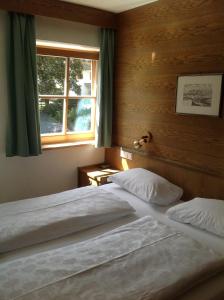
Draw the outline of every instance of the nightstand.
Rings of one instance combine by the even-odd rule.
[[[108,167],[110,168],[102,168],[102,165],[94,165],[90,166],[78,167],[78,187],[81,187],[90,185],[99,186],[104,184],[108,184],[107,179],[109,176],[119,172],[120,171],[115,169]]]

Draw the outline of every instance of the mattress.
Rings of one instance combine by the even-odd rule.
[[[190,237],[199,241],[203,244],[222,254],[224,253],[224,239],[201,230],[195,229],[194,227],[187,225],[178,223],[169,219],[165,214],[166,210],[171,206],[165,207],[160,207],[146,203],[135,196],[127,192],[114,183],[102,186],[99,188],[113,193],[122,199],[127,201],[135,208],[136,212],[135,214],[106,224],[95,227],[85,231],[47,242],[37,245],[14,251],[6,254],[0,255],[1,262],[11,261],[20,257],[26,257],[35,253],[40,253],[50,249],[54,249],[92,238],[98,235],[122,225],[126,224],[140,217],[151,215],[158,220],[168,225],[172,226],[176,229],[190,236]],[[224,295],[224,289],[223,284],[224,278],[224,274],[220,274],[215,278],[209,280],[205,283],[203,283],[187,293],[181,299],[185,300],[203,299],[205,300],[210,299],[215,299],[216,295],[221,300],[220,295]]]

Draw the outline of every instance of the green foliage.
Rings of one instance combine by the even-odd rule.
[[[74,129],[74,125],[77,115],[77,108],[76,108],[73,106],[70,110],[69,108],[68,115],[68,123],[67,121],[68,129],[69,131],[73,131]]]
[[[70,65],[69,74],[70,72],[69,80],[70,90],[74,91],[76,94],[77,95],[81,95],[81,88],[77,83],[78,79],[82,79],[83,77],[83,73],[84,65],[82,60],[78,59],[71,58],[70,61]]]
[[[39,94],[42,95],[63,95],[64,93],[64,89],[65,67],[65,60],[66,59],[57,57],[41,56],[38,55],[37,58],[38,82],[38,86]]]
[[[65,94],[64,90],[65,86],[64,87],[65,75],[65,65],[66,59],[62,57],[57,57],[47,56],[37,55],[38,90],[40,95],[63,95]],[[85,61],[83,60],[71,58],[70,61],[70,69],[69,67],[70,74],[69,78],[70,80],[69,85],[70,83],[70,89],[78,95],[82,94],[81,93],[81,88],[78,84],[78,79],[82,79],[82,73],[85,66]]]
[[[69,102],[69,106],[68,110],[67,119],[68,130],[71,131],[75,131],[76,127],[80,128],[80,122],[81,122],[83,129],[92,127],[91,126],[91,118],[90,120],[91,113],[91,109],[89,105],[89,99],[79,100],[75,100],[71,99]],[[58,123],[62,124],[63,114],[63,100],[53,100],[55,101],[45,99],[43,102],[40,102],[40,112],[52,118],[52,122]],[[78,125],[77,123],[78,117],[79,118]],[[87,103],[87,108],[86,106]]]
[[[45,113],[47,115],[51,117],[56,121],[58,122],[62,122],[63,116],[63,100],[53,100],[55,101],[44,100],[44,104],[43,102],[40,102],[40,104],[39,109],[41,113]]]
[[[65,95],[65,72],[66,58],[61,57],[57,57],[37,55],[38,85],[39,95]],[[83,75],[83,70],[89,70],[91,65],[90,66],[89,60],[85,60],[70,58],[69,73],[69,89],[77,95],[81,95],[81,87],[78,83],[78,79],[82,79]],[[55,120],[55,122],[61,123],[63,119],[63,100],[51,100],[43,99],[40,103],[39,108],[40,112],[50,117]],[[68,130],[73,131],[77,117],[86,117],[91,114],[91,109],[77,109],[77,100],[70,100],[69,110],[67,115],[68,121]]]

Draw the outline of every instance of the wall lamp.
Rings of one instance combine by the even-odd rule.
[[[139,139],[134,140],[133,144],[135,149],[140,149],[144,144],[149,143],[150,143],[152,139],[152,135],[151,132],[148,131],[148,135],[143,136]]]

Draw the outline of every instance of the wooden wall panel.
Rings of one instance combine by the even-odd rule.
[[[222,176],[214,176],[211,174],[209,174],[205,171],[202,172],[193,167],[186,166],[184,167],[182,163],[179,165],[168,159],[162,159],[154,157],[150,155],[148,156],[133,154],[133,160],[120,159],[120,148],[114,147],[106,150],[106,161],[110,162],[116,169],[124,170],[136,167],[142,167],[150,170],[166,178],[172,182],[182,187],[184,191],[183,200],[189,200],[195,197],[204,197],[222,199],[224,200],[224,180]]]
[[[201,116],[179,115],[175,113],[177,76],[181,74],[224,73],[224,0],[161,0],[157,2],[147,5],[119,14],[117,21],[119,26],[116,70],[113,139],[114,144],[128,147],[132,147],[133,140],[140,137],[150,130],[153,136],[153,141],[145,149],[149,155],[143,157],[135,154],[133,162],[128,161],[129,167],[140,166],[151,168],[162,175],[166,175],[186,188],[186,196],[199,195],[224,198],[224,146],[224,120],[220,118]],[[108,161],[122,168],[119,152],[115,149],[107,150],[106,157]]]

